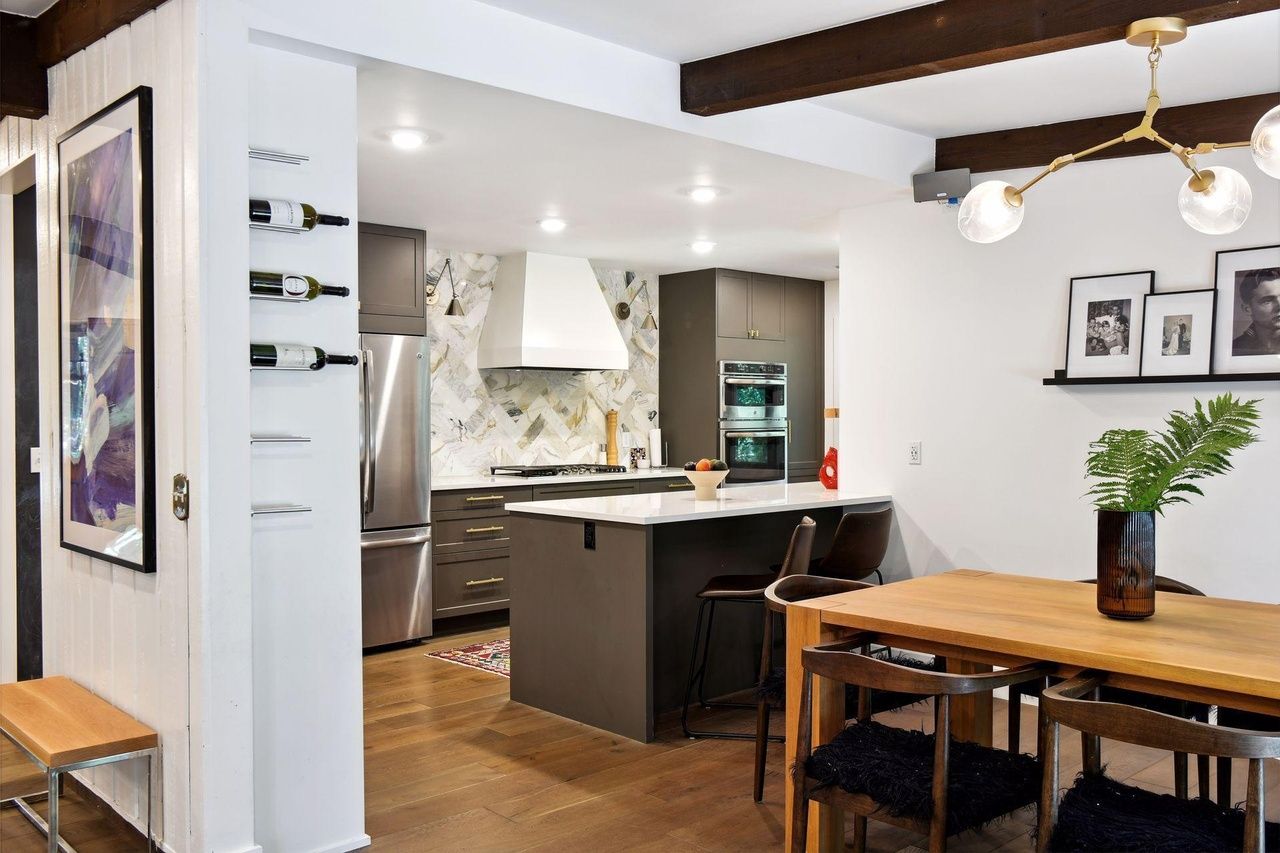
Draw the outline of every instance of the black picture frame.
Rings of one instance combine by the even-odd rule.
[[[1190,290],[1161,292],[1147,294],[1144,298],[1144,328],[1140,343],[1140,376],[1146,378],[1166,378],[1188,376],[1206,377],[1212,374],[1216,336],[1218,293],[1216,288],[1199,288]],[[1147,365],[1148,351],[1146,345],[1149,314],[1150,307],[1154,301],[1165,299],[1174,299],[1181,296],[1188,297],[1200,294],[1209,294],[1209,302],[1208,320],[1209,336],[1207,362],[1204,370],[1163,373],[1149,371]]]
[[[63,548],[143,573],[156,572],[156,506],[154,310],[153,89],[138,86],[57,137],[59,246],[58,251],[60,544]],[[126,233],[118,219],[125,197],[114,184],[98,176],[117,177],[124,172],[127,147],[129,229]],[[110,443],[114,455],[101,482],[81,484],[92,472],[92,453],[102,453]],[[127,375],[132,399],[111,399],[106,391],[94,397],[97,378],[113,389]],[[102,314],[84,322],[78,337],[72,333],[87,305],[104,308]],[[103,375],[93,372],[103,366],[96,358],[98,345],[116,353]],[[95,286],[99,294],[123,304],[105,305],[93,302],[84,294]],[[110,422],[127,408],[133,413],[127,429]],[[132,460],[131,480],[122,486],[122,457]],[[133,503],[108,504],[131,485]],[[82,393],[78,406],[71,406],[73,387]],[[73,368],[71,350],[74,341],[79,355]]]
[[[1263,269],[1280,268],[1280,244],[1216,251],[1214,262],[1214,288],[1218,292],[1217,311],[1214,324],[1216,333],[1213,370],[1216,375],[1229,375],[1274,374],[1280,372],[1280,351],[1265,353],[1237,354],[1235,344],[1237,334],[1237,275],[1252,264],[1263,264],[1267,266],[1252,268]]]
[[[1067,322],[1064,363],[1066,376],[1073,378],[1136,377],[1140,375],[1141,360],[1140,343],[1143,332],[1143,316],[1135,319],[1131,312],[1129,328],[1129,352],[1124,363],[1118,366],[1107,365],[1107,369],[1100,372],[1096,366],[1091,370],[1086,370],[1090,365],[1080,363],[1082,355],[1078,352],[1073,359],[1073,334],[1079,333],[1079,322],[1072,322],[1077,308],[1077,298],[1089,283],[1098,282],[1100,291],[1113,279],[1117,289],[1121,284],[1120,279],[1129,279],[1133,289],[1126,292],[1117,291],[1116,298],[1136,299],[1145,315],[1145,296],[1155,291],[1155,270],[1137,271],[1072,277],[1069,284]],[[1135,348],[1133,341],[1135,334],[1140,344]],[[1138,290],[1138,286],[1145,286],[1144,290]],[[1145,284],[1139,278],[1145,276]]]

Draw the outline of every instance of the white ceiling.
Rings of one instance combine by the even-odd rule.
[[[35,17],[52,6],[58,0],[0,0],[0,12],[4,12],[31,17]]]
[[[659,272],[726,266],[822,279],[835,277],[837,214],[842,209],[887,199],[899,191],[852,174],[617,117],[405,67],[378,63],[364,66],[359,71],[359,217],[363,221],[425,229],[434,247],[498,254],[527,250],[582,256],[612,267]],[[428,130],[432,142],[414,152],[392,148],[386,131],[400,125]],[[679,191],[704,181],[726,189],[725,195],[708,205],[697,205]],[[544,234],[535,222],[554,213],[570,223],[559,235]],[[688,243],[705,237],[718,244],[710,255],[694,255]]]
[[[490,5],[666,59],[684,62],[790,37],[933,2],[937,0],[750,0],[571,0],[481,0]]]
[[[812,102],[878,122],[930,136],[942,137],[1129,112],[1142,112],[1150,82],[1145,50],[1120,42],[1110,43],[824,96]],[[1280,12],[1264,12],[1191,28],[1186,41],[1164,48],[1158,83],[1166,107],[1280,90]]]

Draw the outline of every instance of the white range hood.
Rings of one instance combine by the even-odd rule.
[[[501,257],[477,354],[479,368],[521,368],[587,370],[625,370],[629,367],[628,351],[595,276],[586,259],[528,252]]]

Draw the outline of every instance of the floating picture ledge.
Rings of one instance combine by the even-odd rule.
[[[1258,373],[1189,375],[1102,377],[1066,377],[1066,370],[1056,370],[1054,376],[1042,379],[1044,386],[1124,385],[1235,382],[1269,382],[1280,381],[1280,372]]]

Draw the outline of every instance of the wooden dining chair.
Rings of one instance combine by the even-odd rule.
[[[1280,732],[1264,732],[1216,726],[1146,709],[1096,699],[1106,687],[1107,673],[1089,671],[1043,690],[1040,703],[1040,752],[1044,763],[1036,838],[1037,851],[1071,850],[1146,851],[1240,850],[1251,853],[1280,849],[1280,825],[1264,822],[1264,758],[1280,759]],[[1084,734],[1162,750],[1249,760],[1248,795],[1244,812],[1202,798],[1191,801],[1123,784],[1106,777],[1099,767],[1087,768],[1059,800],[1059,730],[1063,724]]]
[[[979,827],[1035,801],[1039,784],[1039,763],[1035,758],[950,738],[952,697],[986,693],[1001,687],[1045,678],[1055,667],[1040,663],[995,672],[966,675],[926,672],[878,659],[866,651],[881,639],[873,633],[860,633],[839,643],[807,647],[802,651],[803,683],[798,713],[797,758],[792,774],[794,794],[792,853],[802,851],[807,837],[808,805],[812,800],[853,814],[854,853],[865,853],[868,817],[927,835],[930,853],[945,851],[948,836]],[[812,747],[812,697],[814,676],[860,686],[857,718],[828,743]],[[871,689],[915,693],[934,697],[934,734],[886,726],[870,719]]]
[[[1217,714],[1217,724],[1226,727],[1280,733],[1280,717],[1219,706]],[[1217,802],[1223,806],[1233,806],[1231,793],[1232,781],[1232,759],[1220,755],[1217,759]]]
[[[1183,700],[1114,687],[1104,687],[1102,698],[1107,701],[1139,707],[1202,722],[1209,722],[1209,706],[1204,703]],[[1020,751],[1021,698],[1026,695],[1034,695],[1034,686],[1020,685],[1010,688],[1007,721],[1007,746],[1012,751]],[[1174,756],[1174,793],[1184,799],[1188,797],[1189,771],[1189,758],[1186,752],[1177,752]],[[1204,592],[1175,579],[1157,575],[1155,581],[1156,591],[1179,594],[1205,596]],[[1210,798],[1210,761],[1208,755],[1198,755],[1197,759],[1198,795],[1205,799]],[[1086,759],[1094,763],[1100,761],[1100,755],[1093,755],[1095,750],[1100,750],[1100,741],[1095,738],[1081,738],[1086,742],[1083,746]],[[1096,577],[1078,581],[1087,584],[1097,584]]]

